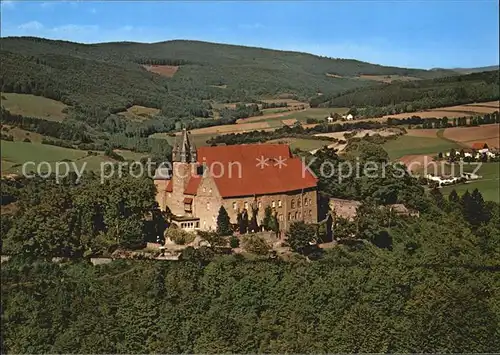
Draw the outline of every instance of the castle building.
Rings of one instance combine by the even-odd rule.
[[[168,208],[172,215],[172,222],[185,230],[216,230],[218,213],[221,206],[225,208],[232,224],[236,224],[240,213],[248,213],[249,219],[255,214],[259,227],[264,219],[266,206],[270,206],[277,219],[280,231],[285,232],[293,221],[304,221],[308,223],[317,223],[317,179],[308,169],[301,159],[293,156],[288,145],[282,144],[248,144],[225,146],[201,147],[197,149],[193,143],[188,132],[184,130],[174,146],[172,153],[172,165],[167,168],[157,168],[154,180],[157,190],[157,201],[163,212]]]

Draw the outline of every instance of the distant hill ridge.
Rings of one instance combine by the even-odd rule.
[[[264,97],[276,97],[280,95],[306,100],[321,93],[327,98],[349,90],[378,85],[370,80],[365,80],[359,75],[386,76],[392,75],[422,79],[430,79],[458,75],[456,71],[443,69],[435,70],[400,68],[367,63],[351,59],[334,59],[303,53],[196,41],[178,40],[154,43],[114,42],[110,43],[84,44],[33,37],[2,37],[0,78],[3,92],[30,93],[62,101],[90,120],[101,121],[110,114],[122,111],[136,104],[168,111],[172,107],[191,107],[190,112],[196,112],[205,108],[207,100],[218,102],[251,102]],[[140,64],[163,63],[169,65],[180,65],[171,78],[149,72]]]

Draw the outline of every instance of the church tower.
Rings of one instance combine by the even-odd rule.
[[[177,138],[172,151],[172,161],[173,165],[172,180],[172,197],[170,203],[169,202],[171,212],[175,215],[181,216],[185,214],[184,207],[184,192],[191,176],[196,174],[197,152],[196,148],[190,137],[190,135],[184,128],[179,140]]]

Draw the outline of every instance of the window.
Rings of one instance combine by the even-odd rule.
[[[294,220],[297,220],[298,218],[298,212],[295,212],[294,216]]]
[[[308,206],[308,200],[307,196],[304,200],[304,205],[307,206]]]
[[[312,200],[313,199],[309,198],[309,205],[313,206],[312,205]]]
[[[209,189],[209,194],[213,193],[212,192],[212,188]]]
[[[280,200],[278,200],[278,207],[280,207],[281,209],[282,205],[282,201]]]
[[[203,192],[206,192],[206,187],[203,187],[202,191],[203,189]]]
[[[247,211],[248,209],[248,202],[245,201],[244,203],[244,207]]]
[[[283,214],[280,214],[279,217],[279,221],[283,221]]]
[[[299,197],[297,200],[297,208],[300,208],[301,206],[301,200]]]
[[[199,228],[199,222],[198,220],[195,224],[195,228]]]
[[[311,218],[312,214],[312,210],[309,210],[309,215]]]
[[[233,210],[237,210],[237,203],[235,202],[233,202],[232,205]]]
[[[302,218],[301,213],[299,210],[298,215],[298,219],[300,220]]]
[[[291,218],[291,213],[288,213],[288,219],[290,222]]]
[[[210,210],[210,202],[207,202],[206,206],[207,210]]]
[[[272,207],[275,208],[276,206],[276,205],[275,201],[272,201]]]
[[[262,203],[260,200],[258,203],[258,209],[260,210],[262,207]]]
[[[295,207],[295,201],[293,198],[291,201],[291,209],[294,209]]]

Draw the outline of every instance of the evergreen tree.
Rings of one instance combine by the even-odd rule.
[[[227,236],[232,234],[232,232],[230,224],[230,219],[228,214],[226,210],[222,205],[219,210],[218,216],[217,219],[217,233],[222,236]]]
[[[460,201],[460,199],[455,189],[453,189],[450,193],[448,197],[449,202],[453,204],[458,204]]]
[[[257,219],[258,209],[252,209],[252,216],[250,220],[248,228],[250,232],[255,232],[259,231],[259,227],[257,221]]]
[[[432,189],[431,188],[430,194],[437,206],[441,209],[445,209],[447,205],[446,201],[443,196],[440,190],[436,187]]]
[[[248,218],[248,214],[246,210],[246,208],[243,212],[238,215],[238,219],[239,229],[240,234],[246,234],[248,231],[248,225],[249,223]]]

